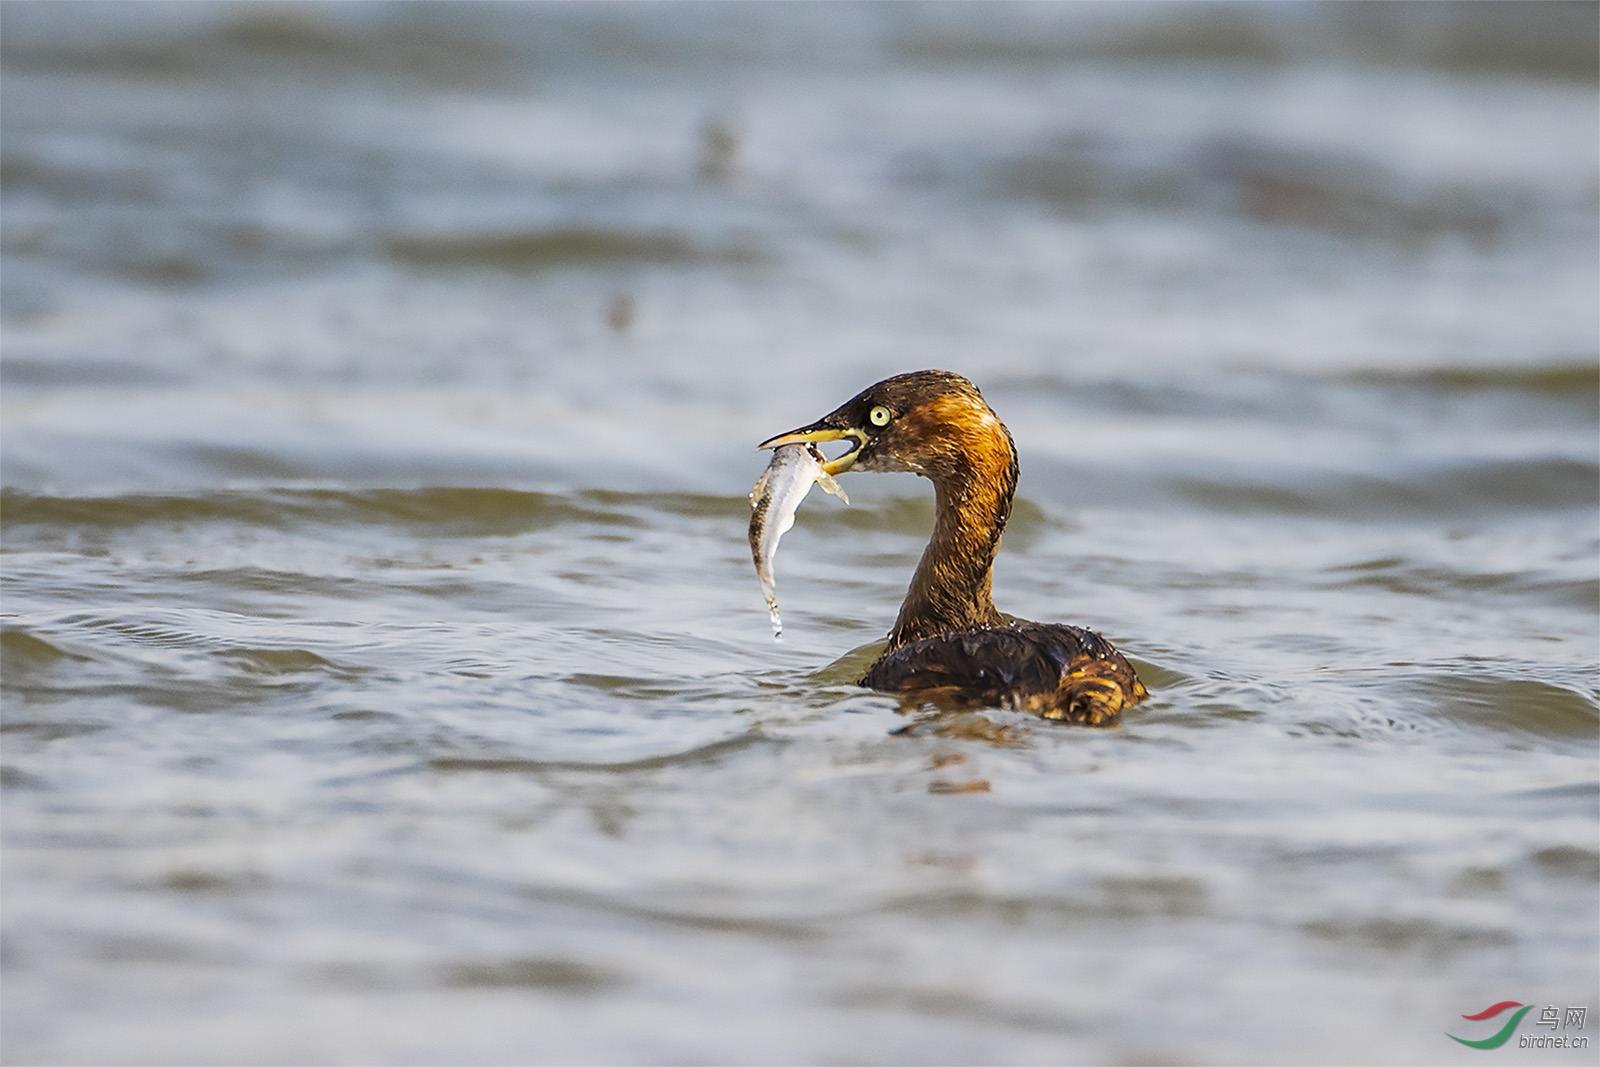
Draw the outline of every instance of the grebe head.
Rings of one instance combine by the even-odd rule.
[[[939,480],[962,471],[993,464],[1014,465],[1014,452],[1008,433],[970,380],[948,371],[927,370],[898,375],[874,384],[820,420],[765,441],[758,448],[770,448],[801,442],[851,441],[851,449],[822,465],[829,475],[851,470],[874,472],[910,471]]]

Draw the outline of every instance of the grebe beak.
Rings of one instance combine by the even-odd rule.
[[[822,471],[831,476],[848,470],[867,441],[866,431],[852,427],[842,427],[831,423],[835,416],[830,416],[817,423],[781,434],[757,445],[758,450],[772,449],[786,445],[844,440],[852,441],[851,448],[836,458],[823,460]]]

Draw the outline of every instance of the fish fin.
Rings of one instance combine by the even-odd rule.
[[[840,499],[848,506],[849,500],[844,490],[832,476],[825,474],[820,474],[817,481],[824,491]]]

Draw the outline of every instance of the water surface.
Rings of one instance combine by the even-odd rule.
[[[1596,1008],[1600,531],[1596,106],[1592,7],[1288,8],[801,6],[64,6],[4,4],[3,337],[4,1057],[19,1062],[1457,1062],[1464,1015],[1501,1000]],[[890,623],[932,522],[931,491],[913,476],[849,476],[852,507],[814,495],[777,559],[786,637],[774,645],[743,537],[760,439],[816,418],[881,376],[926,366],[973,377],[1018,441],[1023,481],[994,581],[1004,611],[1099,629],[1134,658],[1153,695],[1115,731],[1071,729],[1008,713],[929,717],[852,685]]]

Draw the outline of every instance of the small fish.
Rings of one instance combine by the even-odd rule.
[[[771,461],[749,495],[752,508],[748,537],[757,573],[769,610],[775,639],[781,636],[782,626],[776,599],[772,562],[782,535],[792,527],[797,509],[814,484],[820,483],[825,491],[848,503],[848,498],[836,481],[822,470],[823,456],[814,444],[782,445],[775,449]]]

